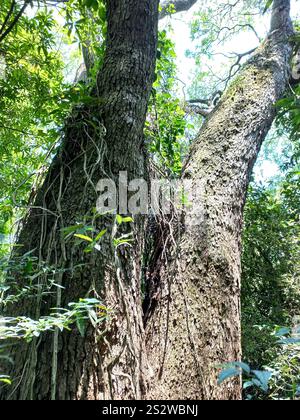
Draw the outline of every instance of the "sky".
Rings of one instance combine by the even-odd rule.
[[[194,71],[194,64],[193,59],[187,57],[186,54],[187,49],[191,49],[193,45],[190,34],[191,34],[190,25],[195,14],[199,9],[199,5],[202,2],[197,2],[189,11],[174,15],[174,16],[164,18],[160,24],[161,28],[167,27],[171,23],[173,30],[172,38],[175,43],[177,56],[178,58],[177,63],[180,79],[184,81],[187,85],[191,82],[192,75]],[[226,53],[234,51],[240,53],[248,51],[258,45],[258,41],[254,34],[251,31],[241,34],[223,47],[220,46],[219,51]],[[262,38],[267,34],[270,22],[270,14],[266,14],[263,18],[260,17],[255,20],[255,28],[259,36]],[[291,5],[292,15],[294,18],[299,17],[300,11],[300,0],[292,0]],[[220,3],[224,3],[224,0],[215,0]],[[206,3],[209,7],[209,0],[206,0]]]
[[[190,11],[179,14],[171,18],[165,18],[165,22],[162,23],[162,26],[171,23],[174,33],[172,37],[176,46],[176,53],[178,58],[177,63],[180,79],[184,81],[188,85],[190,84],[194,71],[194,60],[186,56],[187,49],[192,49],[196,42],[192,42],[190,34],[191,32],[190,27],[190,23],[193,19],[194,14],[199,8],[196,3],[190,10]],[[254,34],[249,32],[238,35],[240,36],[232,40],[232,42],[228,43],[223,47],[220,46],[218,52],[225,53],[232,52],[236,52],[240,53],[248,51],[258,45],[258,41]],[[217,57],[214,64],[216,65],[216,70],[217,72],[218,63],[221,67],[222,60],[218,57]],[[258,31],[261,35],[266,32],[266,28],[260,24],[260,30]]]

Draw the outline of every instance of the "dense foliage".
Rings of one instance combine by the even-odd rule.
[[[0,111],[1,115],[0,132],[1,139],[0,168],[0,184],[1,188],[0,211],[0,235],[8,234],[11,226],[12,216],[18,214],[18,209],[23,208],[27,203],[35,172],[42,168],[59,136],[58,128],[61,124],[61,118],[56,118],[55,111],[58,103],[63,101],[62,94],[64,88],[63,79],[63,63],[60,54],[56,52],[56,34],[57,27],[51,11],[45,10],[39,10],[33,19],[23,15],[10,33],[1,41],[0,45],[3,63],[2,76],[0,80]],[[3,21],[9,2],[0,3],[0,21]]]
[[[293,190],[292,197],[289,183],[285,182],[275,189],[252,187],[250,191],[245,214],[244,247],[243,259],[242,308],[244,351],[244,357],[251,365],[258,367],[269,363],[273,358],[276,351],[271,335],[276,325],[292,325],[293,317],[299,314],[300,305],[299,274],[299,224],[298,217],[300,204],[297,189]]]

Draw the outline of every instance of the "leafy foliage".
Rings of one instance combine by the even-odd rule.
[[[149,107],[145,133],[149,143],[149,148],[156,163],[165,171],[169,174],[178,175],[181,171],[184,154],[185,144],[183,140],[187,124],[185,117],[185,112],[179,100],[174,94],[176,69],[175,62],[176,55],[174,49],[174,45],[167,35],[166,31],[159,32],[158,56],[156,73],[157,78],[152,91],[152,96]]]
[[[81,334],[84,335],[87,319],[95,327],[107,318],[107,309],[98,299],[80,299],[79,302],[75,302],[69,303],[69,309],[59,308],[54,308],[49,316],[39,318],[37,321],[26,317],[9,318],[5,317],[0,317],[0,340],[23,339],[30,341],[35,337],[39,337],[41,333],[48,331],[53,331],[58,328],[60,331],[69,330],[72,325],[76,323]]]
[[[293,167],[297,164],[299,164],[300,152],[299,140],[300,124],[300,85],[294,87],[294,89],[287,92],[286,97],[279,101],[278,101],[277,105],[279,113],[277,119],[278,131],[281,135],[283,132],[288,133],[290,141],[292,142],[293,148],[293,152],[292,156],[290,160],[286,166]]]
[[[276,358],[271,365],[273,372],[272,378],[269,385],[270,387],[270,391],[268,399],[275,400],[299,400],[300,394],[300,349],[299,345],[290,345],[282,348],[279,352]]]
[[[57,23],[57,12],[54,8],[36,7],[28,14],[23,13],[9,34],[0,43],[0,56],[2,60],[0,83],[0,112],[1,116],[0,131],[1,140],[0,149],[0,244],[10,242],[9,234],[15,217],[19,217],[32,201],[50,161],[59,145],[64,121],[75,104],[85,103],[91,100],[88,94],[88,87],[81,83],[70,85],[65,82],[63,57],[58,45],[64,40],[70,43],[78,42],[93,57],[98,57],[91,62],[90,76],[92,81],[96,74],[94,68],[103,59],[106,28],[105,8],[102,1],[94,1],[72,0],[62,6],[61,13],[65,20],[65,27]],[[5,1],[0,4],[0,22],[5,20],[11,2]],[[16,5],[15,15],[21,9]],[[7,245],[2,249],[2,253],[8,249]]]
[[[299,314],[300,304],[299,277],[299,227],[298,218],[299,206],[298,193],[287,180],[276,190],[270,190],[252,187],[249,195],[245,213],[245,225],[243,242],[244,248],[243,257],[242,308],[244,358],[253,366],[261,366],[270,362],[275,355],[274,339],[270,335],[276,325],[290,325],[293,316]],[[295,195],[291,194],[291,188]]]
[[[3,235],[8,233],[13,214],[28,203],[28,197],[34,174],[45,165],[60,135],[59,129],[62,123],[61,116],[66,115],[68,107],[64,101],[63,64],[61,57],[56,50],[56,32],[58,28],[51,11],[41,8],[32,18],[24,15],[20,18],[18,24],[0,44],[1,51],[5,61],[5,68],[3,76],[0,80],[0,112],[1,116],[0,131],[1,140],[0,149],[0,186],[1,190],[0,207],[0,233]],[[7,9],[8,2],[1,2],[0,13],[2,20]],[[54,112],[57,108],[61,103],[61,114],[58,115]]]
[[[256,399],[261,400],[297,400],[300,394],[300,373],[299,366],[300,350],[299,346],[300,342],[299,327],[292,330],[289,328],[277,328],[274,334],[280,344],[280,348],[276,357],[268,368],[264,370],[252,370],[248,364],[241,362],[234,362],[223,365],[219,375],[218,384],[220,385],[225,381],[231,378],[243,375],[243,387],[245,394],[245,398],[248,400]]]
[[[102,64],[105,48],[105,39],[107,31],[107,26],[105,0],[71,0],[66,3],[64,11],[65,25],[69,37],[73,37],[74,42],[78,42],[83,51],[83,54],[86,64],[92,68],[86,70],[91,72],[90,76],[95,76],[97,71]]]

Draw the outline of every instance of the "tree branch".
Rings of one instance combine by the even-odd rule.
[[[224,80],[223,80],[226,84],[226,88],[228,85],[228,84],[232,79],[240,70],[242,66],[241,62],[243,58],[254,53],[257,49],[258,48],[254,48],[244,53],[237,53],[233,55],[236,57],[236,61],[232,64],[231,68],[230,68],[228,77]]]
[[[185,109],[188,114],[193,113],[199,114],[205,118],[210,114],[215,107],[219,101],[223,93],[222,91],[217,91],[213,93],[211,97],[206,99],[202,98],[192,99],[187,101]]]
[[[196,114],[200,115],[205,118],[206,118],[210,115],[211,111],[212,110],[206,109],[204,109],[196,105],[192,104],[191,105],[187,104],[185,108],[186,113],[189,114]]]
[[[9,20],[13,13],[14,9],[16,5],[16,1],[14,0],[12,0],[12,2],[9,10],[1,27],[0,31],[0,35],[1,35],[5,28]]]
[[[270,31],[272,35],[275,32],[282,32],[278,35],[289,35],[294,33],[292,22],[290,16],[290,0],[274,0],[272,10],[271,27]],[[286,32],[281,30],[284,28]]]
[[[14,28],[17,24],[20,18],[21,18],[25,11],[28,5],[30,4],[31,0],[25,0],[25,1],[22,7],[13,20],[5,31],[1,34],[0,38],[0,42],[2,42],[9,34]]]
[[[190,9],[197,1],[198,0],[163,0],[161,3],[161,11],[159,17],[159,19],[163,19],[165,17],[170,14],[169,9],[170,7],[174,6],[176,13],[186,11]]]

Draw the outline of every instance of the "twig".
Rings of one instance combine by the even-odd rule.
[[[5,19],[0,30],[0,35],[2,34],[9,20],[13,13],[14,9],[16,5],[16,1],[14,0],[12,0],[12,1],[8,14],[7,14]]]

